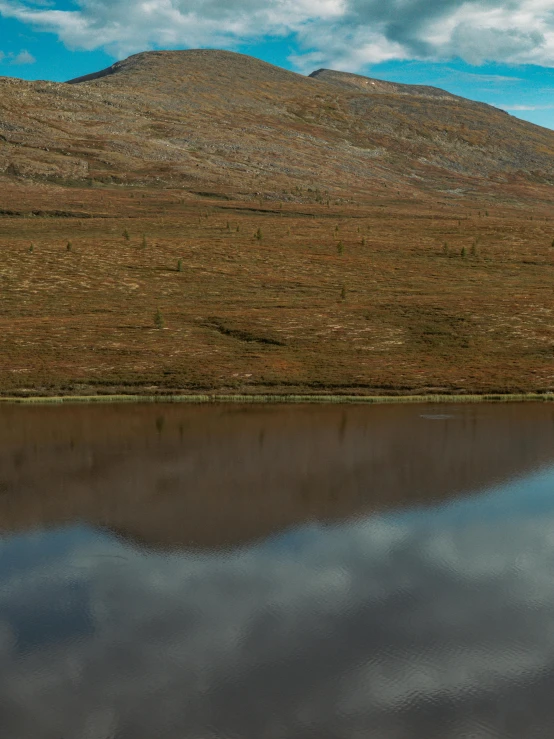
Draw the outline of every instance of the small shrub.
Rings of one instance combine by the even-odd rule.
[[[142,248],[146,248],[147,246],[147,242],[145,234],[142,235],[142,240],[141,244]]]
[[[155,312],[154,317],[154,324],[156,328],[160,330],[163,329],[165,324],[163,316],[159,308]]]
[[[460,253],[461,257],[464,258],[466,257],[466,250],[465,246],[463,246]]]
[[[236,227],[236,232],[239,232],[240,231],[240,227],[238,224]]]
[[[341,289],[341,296],[340,296],[342,301],[346,300],[346,289],[344,285],[343,285]]]
[[[178,272],[182,272],[183,270],[183,261],[182,259],[178,259],[177,264],[177,270]]]
[[[444,242],[443,247],[443,252],[447,257],[449,253],[448,242]]]
[[[365,237],[362,237],[361,240],[361,245],[364,246],[365,246],[366,242]]]
[[[127,241],[131,240],[130,239],[130,235],[127,229],[125,229],[122,234],[124,239]]]
[[[68,241],[66,247],[67,251],[71,251],[72,249],[72,245],[71,241]]]
[[[29,252],[32,253],[34,252],[34,245],[35,244],[31,243],[29,248]]]
[[[344,251],[344,247],[342,241],[339,241],[337,245],[337,251],[339,255],[342,255]]]
[[[477,257],[477,252],[476,243],[474,242],[471,247],[471,252],[470,252],[472,257]]]
[[[259,227],[254,236],[259,241],[261,241],[263,237],[263,235],[261,229]]]

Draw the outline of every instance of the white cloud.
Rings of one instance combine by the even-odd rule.
[[[496,106],[504,110],[511,111],[531,111],[546,110],[550,110],[554,109],[554,105],[519,105],[499,105]]]
[[[23,65],[34,64],[36,61],[35,57],[29,52],[27,50],[23,50],[20,52],[11,59],[11,64],[16,65]]]
[[[133,0],[76,0],[76,10],[58,10],[54,0],[51,7],[28,0],[0,0],[0,15],[19,19],[41,30],[53,32],[70,48],[91,49],[103,47],[117,57],[154,47],[232,46],[263,37],[297,34],[302,52],[293,58],[299,69],[306,70],[314,66],[326,66],[355,71],[365,65],[389,59],[448,59],[458,57],[475,64],[488,60],[509,63],[530,63],[554,67],[554,11],[551,0],[392,0],[229,0],[148,0],[138,3]]]
[[[6,53],[0,50],[0,63],[4,62],[13,65],[23,65],[32,64],[36,63],[36,59],[31,53],[26,50],[22,50],[16,54],[12,52]]]

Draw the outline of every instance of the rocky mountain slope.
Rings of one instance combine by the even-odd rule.
[[[554,392],[554,227],[553,222],[554,132],[514,119],[502,111],[427,87],[410,87],[327,70],[305,77],[242,55],[204,50],[139,54],[87,78],[62,84],[0,78],[0,396],[206,393],[280,393],[381,394]]]
[[[358,198],[393,187],[406,197],[445,192],[470,196],[487,192],[510,197],[549,192],[554,180],[554,132],[516,119],[495,108],[460,98],[435,88],[390,83],[322,69],[306,77],[236,53],[208,50],[184,51],[160,51],[137,54],[103,71],[61,84],[0,78],[0,176],[68,184],[91,182],[176,185],[189,189],[247,196],[262,192],[279,200],[300,197],[296,188],[311,189],[317,199],[328,197]]]

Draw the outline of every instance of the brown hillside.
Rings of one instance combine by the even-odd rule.
[[[0,395],[142,391],[148,394],[185,391],[402,393],[554,390],[554,229],[553,218],[554,132],[514,119],[501,111],[429,88],[404,86],[326,70],[305,77],[236,53],[203,50],[140,53],[85,81],[61,84],[0,78]]]
[[[103,71],[65,84],[0,78],[0,172],[25,178],[53,180],[67,184],[81,181],[171,183],[201,190],[214,187],[238,194],[265,191],[282,200],[285,190],[304,185],[351,198],[393,186],[410,198],[422,192],[455,191],[460,194],[509,188],[512,183],[554,183],[554,133],[511,117],[492,107],[459,98],[434,88],[386,83],[354,75],[321,70],[308,78],[243,55],[223,51],[193,50],[141,53]]]

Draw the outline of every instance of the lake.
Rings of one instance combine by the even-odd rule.
[[[0,406],[0,736],[4,739],[523,739],[548,739],[554,724],[554,404],[514,404],[329,406],[141,405]]]

